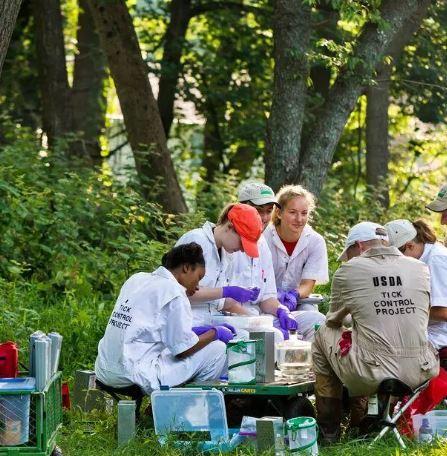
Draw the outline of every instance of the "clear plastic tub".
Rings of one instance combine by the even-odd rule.
[[[414,431],[417,439],[419,440],[419,430],[421,426],[423,418],[427,418],[434,435],[436,435],[439,437],[447,437],[447,410],[434,410],[425,414],[417,414],[412,417]]]
[[[35,379],[29,377],[23,378],[0,379],[0,446],[14,446],[27,443],[29,439],[30,394],[35,390]]]

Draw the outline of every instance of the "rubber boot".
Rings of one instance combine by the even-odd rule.
[[[342,402],[341,398],[321,397],[323,396],[316,395],[316,402],[317,418],[320,434],[320,441],[322,445],[336,443],[340,440],[341,430]]]
[[[357,396],[355,397],[350,397],[349,401],[350,413],[350,428],[358,428],[363,420],[367,414],[368,410],[368,396]]]

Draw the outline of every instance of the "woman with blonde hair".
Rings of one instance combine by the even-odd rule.
[[[260,289],[233,286],[228,282],[231,275],[232,252],[242,251],[252,258],[257,258],[259,254],[257,242],[262,234],[262,222],[257,210],[247,204],[231,203],[224,208],[216,224],[207,221],[202,227],[190,231],[181,236],[176,245],[186,244],[194,241],[202,247],[206,265],[206,272],[199,284],[199,288],[190,299],[192,306],[194,325],[209,325],[212,312],[224,310],[244,314],[250,313],[237,303],[257,301]]]
[[[436,235],[429,225],[422,220],[411,222],[405,219],[400,219],[389,222],[385,225],[389,237],[390,245],[398,248],[400,252],[407,256],[418,259],[426,264],[430,269],[431,300],[430,319],[428,327],[429,341],[438,349],[447,346],[447,248],[437,242]]]
[[[328,282],[328,264],[326,244],[322,236],[315,231],[309,224],[315,205],[314,195],[303,187],[299,185],[286,185],[281,188],[277,195],[277,199],[279,207],[275,207],[272,217],[272,223],[263,232],[271,252],[279,300],[291,310],[298,324],[298,330],[305,333],[305,339],[310,339],[314,332],[314,325],[323,323],[325,319],[324,315],[315,311],[312,305],[299,305],[300,298],[308,298],[317,283],[321,284]]]

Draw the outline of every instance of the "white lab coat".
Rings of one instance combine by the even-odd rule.
[[[230,279],[231,285],[237,285],[243,287],[260,287],[260,292],[258,300],[254,303],[245,303],[244,306],[249,308],[254,314],[261,315],[259,304],[270,298],[277,298],[277,292],[271,252],[263,235],[258,242],[259,254],[259,258],[250,258],[243,252],[237,252],[233,254],[232,269],[232,275]],[[325,320],[325,316],[313,308],[308,310],[298,310],[291,313],[297,322],[298,326],[298,334],[302,335],[304,340],[312,340],[314,333],[315,324],[321,325]],[[275,329],[275,339],[277,343],[283,340],[283,336],[281,331]]]
[[[138,273],[130,277],[123,286],[107,325],[104,336],[99,343],[95,369],[98,379],[109,386],[124,387],[133,384],[139,385],[147,394],[165,384],[172,386],[178,385],[195,377],[218,378],[225,362],[225,345],[219,342],[213,342],[193,355],[182,360],[175,357],[197,344],[199,338],[192,330],[192,315],[190,305],[185,290],[165,267],[160,267],[152,273]]]
[[[430,284],[431,288],[430,297],[432,307],[447,307],[447,248],[440,243],[432,244],[424,244],[424,250],[420,260],[428,265],[430,273]],[[428,330],[429,339],[435,348],[439,349],[447,345],[447,322],[429,321]]]
[[[327,250],[324,238],[308,225],[305,226],[298,242],[291,256],[289,256],[276,230],[275,226],[271,223],[264,232],[264,235],[271,252],[276,282],[278,289],[289,290],[297,288],[303,279],[315,280],[317,284],[321,284],[325,283],[329,280]]]
[[[216,245],[213,233],[214,224],[207,222],[201,227],[190,231],[181,236],[177,242],[176,246],[192,242],[195,242],[201,246],[206,265],[206,272],[199,284],[200,287],[215,288],[220,288],[229,284],[229,278],[231,275],[233,255],[228,253],[222,247],[220,256]],[[225,299],[219,299],[204,303],[192,303],[194,326],[210,324],[212,315],[223,309]]]

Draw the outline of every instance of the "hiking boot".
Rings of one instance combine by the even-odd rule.
[[[340,427],[342,411],[342,400],[338,398],[323,397],[316,395],[317,422],[319,427],[319,432],[321,445],[337,443],[339,441],[341,434],[341,427]]]

